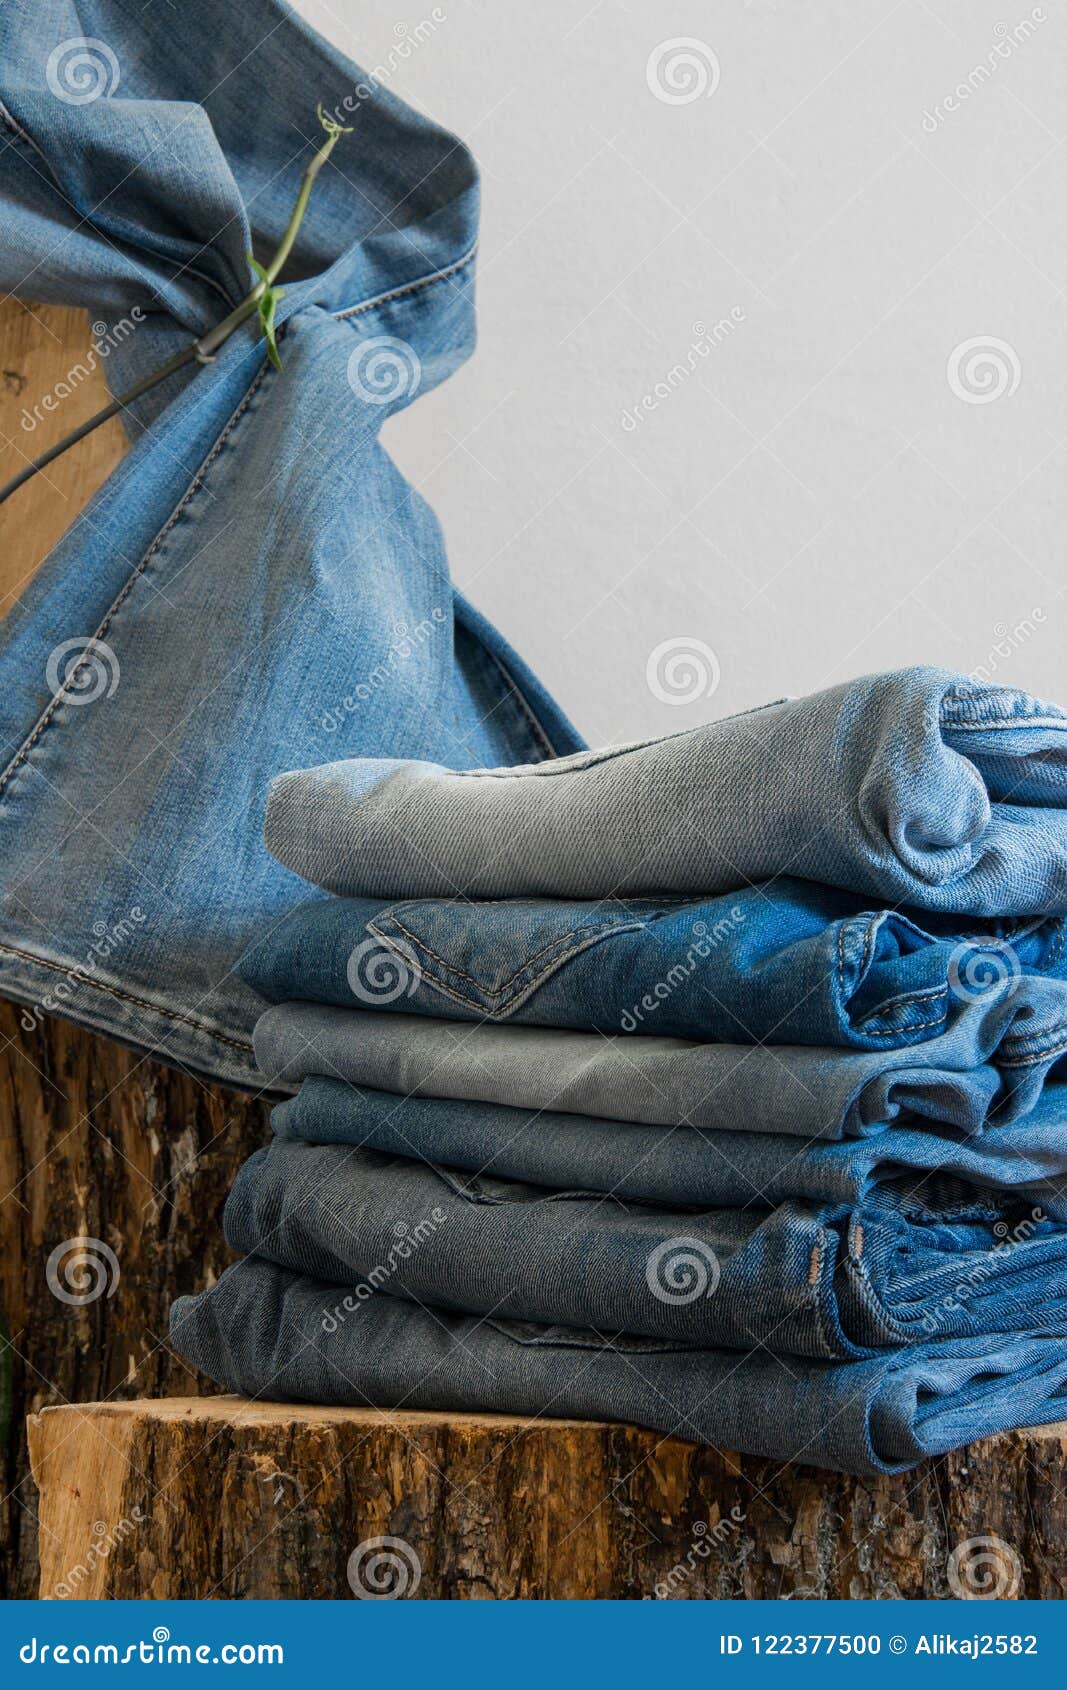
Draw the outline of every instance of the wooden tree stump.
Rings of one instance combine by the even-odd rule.
[[[956,1595],[961,1582],[1002,1596],[1060,1598],[1067,1596],[1067,1423],[986,1442],[898,1479],[861,1481],[736,1457],[627,1427],[580,1421],[319,1408],[214,1397],[49,1408],[30,1419],[30,1451],[40,1494],[42,1598],[351,1598],[358,1594],[438,1598],[941,1598]]]

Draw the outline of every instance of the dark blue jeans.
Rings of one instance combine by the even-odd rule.
[[[878,1051],[920,1043],[947,1030],[967,1006],[980,1004],[991,1020],[1004,1058],[1061,1045],[1067,1035],[1067,961],[1063,918],[975,923],[933,915],[916,919],[814,883],[783,878],[710,900],[600,900],[404,901],[319,897],[273,925],[242,959],[242,978],[271,1002],[304,999],[349,1008],[395,1009],[429,1016],[732,1042],[843,1046]]]
[[[926,1121],[852,1139],[804,1141],[783,1132],[718,1131],[684,1125],[642,1125],[550,1110],[524,1109],[477,1101],[398,1095],[315,1075],[306,1079],[296,1095],[273,1109],[274,1134],[313,1143],[351,1145],[560,1190],[586,1189],[637,1201],[708,1207],[774,1206],[792,1197],[822,1204],[857,1203],[871,1197],[887,1204],[886,1182],[902,1183],[931,1208],[955,1201],[963,1184],[1010,1189],[1057,1215],[1067,1200],[1067,1099],[1063,1082],[1050,1085],[1034,1111],[1009,1127],[976,1135]]]
[[[899,1471],[966,1442],[1013,1427],[1057,1420],[1067,1411],[1067,1340],[1004,1335],[943,1340],[854,1362],[784,1361],[761,1348],[748,1352],[684,1349],[656,1340],[607,1340],[595,1333],[448,1313],[375,1292],[360,1300],[346,1285],[329,1285],[262,1261],[244,1260],[199,1297],[178,1299],[171,1311],[171,1341],[185,1359],[221,1386],[250,1396],[319,1403],[625,1420],[726,1449],[860,1474]]]
[[[976,1190],[943,1213],[904,1204],[825,1207],[791,1200],[774,1209],[674,1209],[472,1176],[366,1150],[282,1139],[255,1153],[238,1175],[225,1209],[226,1239],[235,1250],[364,1294],[368,1286],[455,1311],[666,1339],[700,1348],[768,1348],[778,1354],[838,1360],[930,1338],[1016,1331],[1067,1332],[1067,1227],[1016,1200]]]

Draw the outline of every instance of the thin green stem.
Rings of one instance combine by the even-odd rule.
[[[273,286],[293,250],[316,178],[342,134],[352,133],[324,114],[320,104],[317,114],[327,138],[305,168],[296,202],[282,238],[269,263],[261,269],[261,277],[237,306],[220,322],[80,425],[0,488],[1,505],[26,482],[106,422],[181,369],[195,362],[201,365],[211,362],[220,346],[250,318],[259,311],[272,361],[280,368],[273,332],[273,309],[268,309],[282,294]]]

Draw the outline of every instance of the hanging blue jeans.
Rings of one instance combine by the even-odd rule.
[[[248,943],[307,893],[261,842],[268,785],[281,770],[352,756],[426,756],[466,767],[548,758],[582,743],[513,652],[452,587],[437,521],[379,444],[382,421],[445,378],[471,351],[478,178],[466,148],[367,78],[278,0],[185,0],[179,11],[112,0],[8,0],[0,9],[0,290],[90,309],[97,362],[119,392],[227,315],[252,284],[245,253],[271,257],[293,209],[304,168],[323,139],[315,104],[352,126],[319,176],[283,282],[280,372],[268,366],[254,325],[235,334],[208,369],[175,377],[127,414],[134,447],[0,623],[0,990],[26,1005],[25,1022],[52,1011],[225,1081],[255,1083],[250,1037],[257,1000],[233,968]],[[65,401],[27,391],[20,446],[27,459],[39,452],[38,419]]]

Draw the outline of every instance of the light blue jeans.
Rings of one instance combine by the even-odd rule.
[[[350,1145],[559,1190],[585,1189],[636,1201],[708,1207],[774,1206],[793,1198],[821,1204],[888,1203],[888,1183],[900,1184],[932,1209],[964,1199],[967,1186],[1002,1188],[1026,1194],[1028,1202],[1067,1219],[1067,1102],[1062,1081],[1050,1084],[1032,1112],[1008,1128],[974,1134],[926,1121],[856,1138],[803,1140],[785,1133],[745,1131],[746,1116],[739,1116],[734,1130],[713,1130],[685,1125],[642,1125],[547,1109],[522,1108],[471,1100],[399,1095],[312,1074],[295,1095],[272,1110],[274,1134],[311,1143]]]
[[[255,1025],[255,1048],[265,1087],[288,1090],[315,1074],[405,1096],[441,1097],[662,1126],[789,1135],[801,1141],[853,1138],[882,1132],[895,1124],[944,1128],[1025,1144],[1026,1120],[1051,1077],[1060,1092],[1064,1055],[1058,1047],[989,1060],[1000,1042],[996,1021],[980,1003],[965,1006],[950,1030],[925,1043],[897,1050],[863,1051],[807,1046],[739,1046],[643,1036],[607,1038],[600,1034],[530,1026],[468,1025],[416,1016],[296,1002],[270,1007]]]
[[[445,378],[471,352],[478,183],[470,153],[457,141],[382,89],[277,0],[185,0],[179,11],[112,0],[8,0],[0,9],[0,291],[88,308],[94,321],[95,362],[119,392],[229,313],[252,284],[245,252],[271,257],[293,208],[303,169],[322,139],[315,103],[353,126],[319,176],[283,284],[280,373],[269,366],[253,325],[233,336],[209,368],[175,377],[126,415],[134,447],[0,623],[0,990],[24,1004],[27,1025],[53,1012],[224,1081],[255,1084],[251,1037],[257,999],[234,970],[247,944],[307,893],[262,845],[268,783],[283,769],[350,756],[425,756],[465,766],[543,759],[582,743],[511,649],[453,589],[437,520],[379,444],[384,419]],[[18,444],[27,459],[40,452],[39,420],[65,400],[27,389]]]
[[[267,841],[284,863],[327,891],[380,898],[551,896],[588,899],[681,893],[704,897],[790,874],[889,902],[986,918],[1056,914],[1067,908],[1067,713],[1012,688],[984,685],[942,669],[918,668],[853,680],[807,698],[782,702],[659,740],[592,751],[532,769],[450,770],[428,761],[352,759],[288,774],[274,784],[267,816]]]

